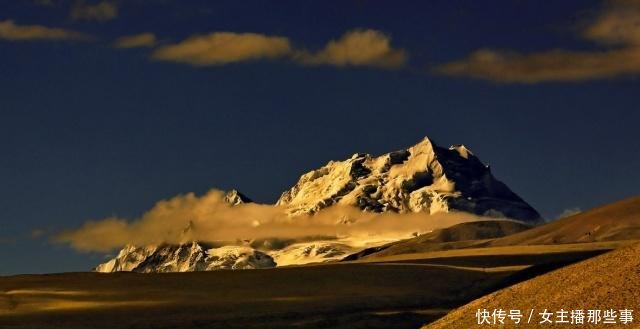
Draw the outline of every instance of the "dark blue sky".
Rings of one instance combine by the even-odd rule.
[[[585,209],[637,194],[640,183],[640,112],[638,105],[640,82],[634,75],[576,81],[530,83],[506,83],[433,74],[431,68],[485,47],[530,52],[557,49],[587,50],[599,47],[581,37],[577,29],[596,15],[603,3],[594,1],[563,1],[545,5],[539,1],[462,1],[397,2],[355,1],[224,2],[170,1],[117,1],[118,16],[104,21],[71,19],[69,13],[75,3],[55,1],[47,7],[32,1],[13,1],[0,4],[0,21],[12,20],[17,25],[39,25],[79,31],[95,36],[92,42],[72,42],[57,40],[0,40],[0,274],[87,270],[102,260],[102,255],[81,253],[48,241],[52,233],[112,215],[135,219],[158,200],[187,192],[202,193],[211,188],[238,189],[257,201],[272,202],[304,172],[357,152],[380,154],[407,146],[428,135],[442,145],[464,143],[493,168],[494,174],[550,219],[569,208]],[[116,37],[143,32],[155,33],[160,43],[174,43],[193,35],[219,31],[250,32],[288,37],[294,46],[315,49],[355,28],[378,30],[388,35],[394,48],[405,49],[408,58],[405,67],[391,70],[368,66],[300,65],[287,60],[261,60],[200,67],[150,59],[152,48],[117,49],[111,46]],[[30,237],[35,229],[46,232],[41,237]]]

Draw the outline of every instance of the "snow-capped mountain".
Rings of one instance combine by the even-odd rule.
[[[376,157],[366,154],[358,153],[343,161],[330,161],[327,165],[302,175],[297,183],[290,189],[282,194],[276,204],[288,207],[292,215],[313,213],[335,204],[356,206],[366,211],[381,212],[389,211],[398,212],[423,212],[434,213],[454,210],[463,211],[490,217],[506,217],[532,223],[541,221],[539,213],[513,192],[503,183],[494,178],[489,167],[485,165],[463,145],[459,145],[443,148],[436,145],[427,137],[417,144],[408,148]]]
[[[312,214],[336,204],[354,206],[369,212],[423,212],[431,214],[439,212],[461,211],[484,216],[516,219],[530,224],[541,222],[539,213],[492,175],[491,170],[462,144],[445,148],[437,146],[427,137],[417,144],[405,149],[377,156],[359,153],[344,161],[330,161],[327,165],[302,175],[296,185],[284,192],[276,203],[284,207],[294,220],[296,215]],[[301,264],[339,259],[350,253],[357,252],[357,243],[347,240],[308,241],[288,244],[278,249],[243,246],[214,247],[204,242],[194,241],[182,244],[151,246],[125,246],[114,259],[95,267],[98,272],[130,271],[143,272],[203,271],[207,270],[263,268],[295,264]],[[233,189],[224,196],[224,201],[233,206],[253,201]],[[191,225],[184,232],[191,229]]]

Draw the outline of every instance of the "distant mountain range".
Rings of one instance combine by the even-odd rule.
[[[458,211],[489,217],[514,219],[529,225],[541,223],[542,219],[538,212],[504,184],[494,177],[489,167],[483,163],[464,145],[457,145],[445,148],[436,145],[428,137],[408,148],[378,156],[358,153],[343,161],[332,161],[320,168],[302,175],[296,184],[282,194],[276,204],[285,207],[290,216],[313,214],[335,205],[353,206],[367,212],[388,212],[401,213],[422,212],[430,214]],[[322,241],[293,246],[272,252],[273,256],[247,246],[235,246],[215,247],[205,242],[195,241],[186,244],[149,246],[125,246],[115,258],[94,268],[100,272],[129,271],[142,272],[174,272],[230,269],[269,268],[277,265],[274,257],[287,264],[339,259],[355,251],[352,247],[331,241]],[[235,206],[253,201],[234,189],[226,194],[224,200],[231,205]]]

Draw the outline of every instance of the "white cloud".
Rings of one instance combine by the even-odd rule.
[[[323,49],[315,53],[302,52],[296,57],[300,62],[311,65],[358,66],[368,66],[388,68],[395,68],[402,67],[406,61],[406,54],[404,50],[391,47],[391,39],[385,34],[379,31],[368,29],[365,30],[357,29],[347,32],[338,39],[330,41]]]
[[[57,28],[47,27],[39,25],[16,25],[13,20],[6,20],[4,21],[0,21],[0,39],[16,41],[21,40],[70,40],[83,41],[90,40],[93,38],[86,34],[72,30]]]
[[[180,62],[198,66],[209,66],[264,59],[282,59],[305,65],[360,66],[368,66],[382,68],[398,68],[404,65],[407,57],[405,51],[391,46],[390,38],[382,32],[370,29],[364,30],[357,29],[347,32],[339,38],[328,42],[321,50],[314,52],[303,49],[294,48],[289,38],[280,36],[272,36],[254,33],[216,32],[202,35],[195,35],[177,43],[161,46],[153,53],[152,57],[157,60]]]
[[[172,61],[190,64],[198,66],[215,65],[222,65],[237,62],[264,59],[273,59],[282,57],[291,53],[292,49],[288,38],[254,33],[214,32],[209,34],[192,36],[178,43],[162,46],[153,53],[153,58],[157,60]]]
[[[610,47],[596,51],[575,51],[559,49],[528,53],[522,53],[510,50],[484,49],[477,50],[464,58],[441,65],[434,70],[442,74],[454,76],[465,76],[499,82],[534,83],[550,81],[579,81],[640,74],[640,0],[618,0],[608,2],[603,12],[590,24],[583,29],[582,36]]]

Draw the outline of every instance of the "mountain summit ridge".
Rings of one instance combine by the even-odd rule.
[[[311,214],[336,204],[355,206],[365,211],[384,212],[389,211],[402,213],[409,212],[426,212],[432,213],[454,211],[463,211],[490,217],[506,217],[530,223],[538,223],[542,220],[540,214],[504,184],[493,176],[489,167],[485,165],[464,145],[460,144],[445,148],[438,146],[426,136],[418,143],[410,147],[381,155],[376,157],[365,153],[357,153],[347,160],[329,162],[320,168],[303,174],[295,185],[281,195],[276,204],[286,206],[292,215]]]

